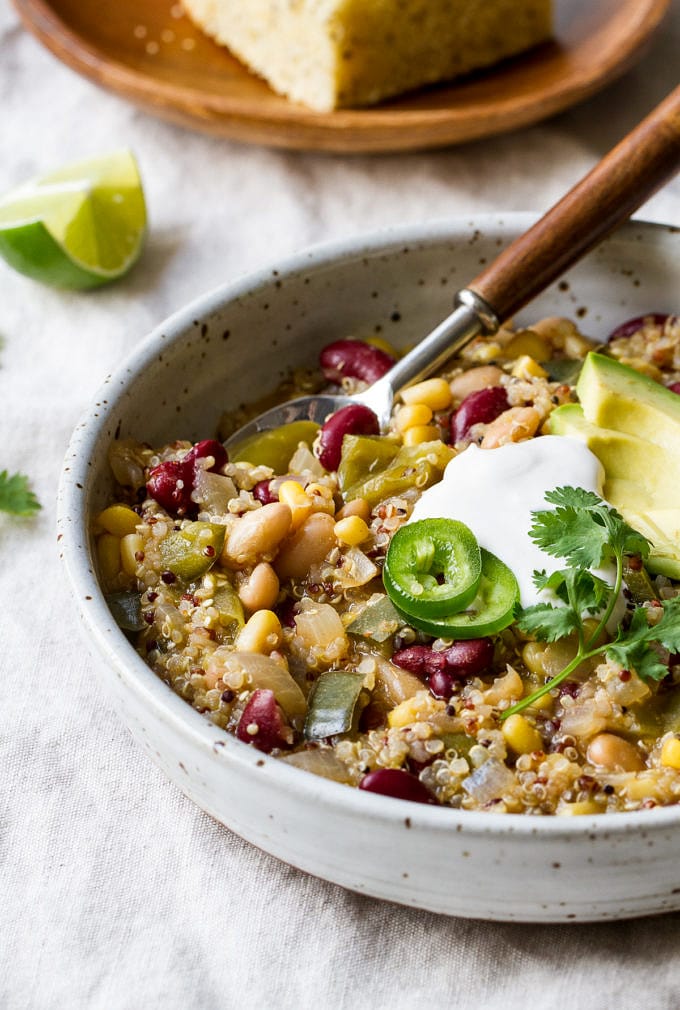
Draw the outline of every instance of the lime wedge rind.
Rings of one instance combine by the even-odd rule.
[[[110,278],[83,269],[69,257],[65,255],[63,247],[54,239],[41,221],[35,221],[16,229],[0,230],[0,253],[10,266],[19,272],[38,281],[57,287],[77,290],[93,288],[107,282]]]
[[[19,272],[54,286],[82,289],[95,287],[123,276],[139,258],[146,229],[146,206],[136,163],[130,151],[118,151],[106,157],[66,167],[37,180],[33,180],[17,188],[0,200],[0,254]]]

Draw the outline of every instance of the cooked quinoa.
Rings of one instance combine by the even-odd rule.
[[[491,451],[508,442],[538,437],[554,407],[573,401],[578,364],[595,345],[570,319],[546,318],[521,331],[507,326],[492,338],[477,337],[438,377],[440,383],[395,405],[390,432],[380,439],[386,458],[357,455],[334,470],[323,467],[309,440],[278,447],[277,466],[237,458],[228,462],[219,442],[176,442],[156,448],[128,440],[113,443],[109,458],[119,488],[114,502],[98,516],[95,531],[101,581],[117,618],[146,662],[177,694],[226,732],[293,765],[354,787],[379,768],[405,771],[434,802],[461,809],[534,814],[588,814],[632,810],[679,802],[680,786],[680,666],[667,653],[668,676],[653,684],[609,661],[586,660],[572,676],[519,715],[502,722],[501,713],[556,675],[576,653],[573,641],[538,642],[512,625],[491,638],[483,668],[451,677],[447,690],[434,689],[433,670],[452,643],[411,628],[389,604],[381,578],[385,555],[394,533],[405,524],[424,488],[439,480],[447,462],[472,441]],[[651,315],[610,342],[607,352],[669,387],[680,379],[680,320]],[[485,389],[504,390],[503,408],[494,418],[470,423],[462,438],[454,439],[456,411],[470,394]],[[334,731],[322,736],[321,682],[331,698],[345,698],[345,724],[326,723]],[[651,621],[678,588],[670,579],[657,575],[646,607]],[[322,373],[298,373],[278,394],[284,398],[325,385]],[[353,393],[366,384],[352,370],[350,353],[346,374],[333,373],[334,386]],[[247,419],[243,412],[224,416],[218,433],[224,438]],[[373,346],[368,354],[389,363],[390,348]]]

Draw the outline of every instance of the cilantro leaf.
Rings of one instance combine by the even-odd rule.
[[[577,487],[564,486],[545,493],[545,500],[549,503],[559,506],[572,507],[578,509],[587,509],[602,505],[602,501],[596,493]]]
[[[628,669],[633,669],[641,679],[662,680],[668,673],[668,668],[666,664],[662,663],[658,654],[649,644],[643,641],[633,642],[626,641],[619,644],[613,643],[607,647],[606,654],[609,659]]]
[[[648,610],[640,606],[634,611],[629,628],[625,631],[620,630],[615,641],[607,647],[607,656],[625,667],[632,667],[641,678],[660,680],[668,674],[667,664],[662,664],[651,643],[658,643],[664,648],[673,653],[680,651],[680,596],[663,602],[663,615],[658,622],[650,624],[648,620]]]
[[[664,601],[661,619],[650,625],[647,608],[637,607],[628,626],[619,628],[615,641],[603,644],[600,637],[613,613],[621,589],[625,554],[636,554],[643,558],[649,554],[650,542],[630,526],[621,515],[592,491],[566,486],[546,493],[545,499],[554,509],[532,512],[531,538],[547,554],[564,560],[568,566],[548,575],[546,570],[533,572],[533,583],[539,591],[551,591],[555,603],[547,601],[518,611],[516,617],[519,629],[547,643],[571,636],[578,636],[576,655],[558,674],[522,700],[504,711],[501,720],[521,711],[569,676],[583,660],[604,654],[625,668],[633,668],[642,679],[660,680],[667,675],[667,667],[658,651],[662,647],[672,652],[680,652],[680,597]],[[613,586],[592,572],[606,562],[614,566],[616,574]],[[597,615],[597,627],[586,632],[585,615]]]
[[[576,568],[597,568],[606,560],[624,553],[639,554],[645,558],[649,552],[649,541],[630,527],[616,510],[610,507],[594,493],[580,488],[562,487],[546,493],[546,501],[557,506],[555,509],[532,512],[533,525],[529,535],[540,548],[551,556],[563,558]]]
[[[42,507],[28,485],[28,479],[25,475],[18,473],[10,476],[6,470],[0,472],[0,510],[19,516],[30,516]]]
[[[572,569],[555,570],[548,576],[545,571],[534,571],[533,576],[534,584],[538,591],[549,590],[563,603],[571,607],[579,614],[600,612],[612,590],[610,584],[589,571]]]
[[[517,620],[518,627],[525,633],[535,635],[540,641],[553,642],[565,637],[578,630],[581,624],[580,615],[576,614],[572,608],[565,606],[556,607],[546,603],[539,603],[522,610]]]

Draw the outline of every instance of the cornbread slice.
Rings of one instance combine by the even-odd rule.
[[[374,104],[387,97],[488,66],[549,38],[552,25],[551,0],[182,0],[188,15],[205,31],[261,75],[278,92],[319,111]]]

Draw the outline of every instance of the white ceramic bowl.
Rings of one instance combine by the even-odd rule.
[[[365,336],[378,332],[399,345],[415,341],[450,310],[452,294],[532,221],[524,214],[427,224],[318,248],[200,298],[156,328],[114,377],[108,378],[71,439],[60,490],[59,533],[68,576],[101,677],[110,686],[122,718],[145,751],[192,800],[245,839],[294,866],[357,891],[438,912],[489,919],[547,921],[608,919],[680,908],[680,808],[660,808],[638,813],[570,818],[473,813],[420,805],[354,790],[276,761],[218,730],[161,682],[137,655],[114,623],[97,584],[89,525],[92,515],[111,499],[112,485],[106,451],[117,434],[159,444],[178,437],[196,439],[213,435],[221,410],[270,390],[290,366],[313,362],[321,345],[346,335]],[[680,230],[632,222],[548,291],[523,315],[530,320],[550,313],[577,317],[588,334],[604,335],[621,320],[649,311],[677,311]]]

